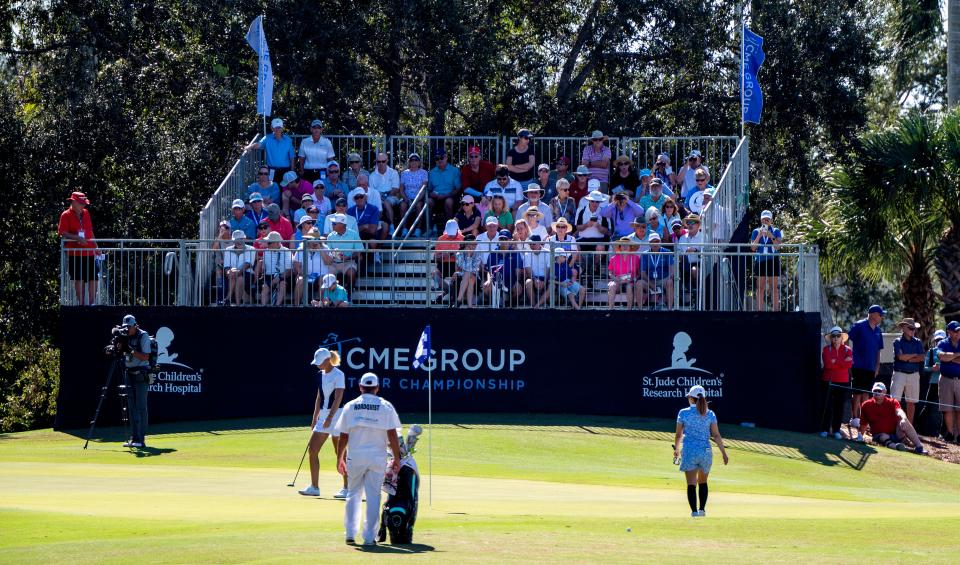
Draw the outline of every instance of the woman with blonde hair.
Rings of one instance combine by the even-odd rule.
[[[310,486],[298,492],[305,496],[321,496],[318,486],[319,474],[319,453],[328,436],[332,436],[335,454],[339,441],[339,434],[335,429],[335,424],[341,414],[341,407],[345,386],[345,375],[338,367],[341,361],[338,353],[324,348],[320,348],[315,351],[311,364],[319,369],[316,378],[319,390],[316,398],[312,422],[313,429],[308,448],[311,482]],[[347,476],[343,475],[343,488],[333,497],[343,499],[347,495]]]
[[[729,459],[718,427],[716,414],[708,408],[705,389],[699,385],[692,386],[687,395],[689,406],[678,413],[674,446],[674,462],[679,459],[680,469],[686,476],[688,502],[692,512],[691,517],[704,517],[708,493],[707,481],[712,465],[712,448],[710,444],[711,437],[716,442],[722,454],[724,465],[728,464]],[[683,440],[681,457],[680,450],[681,435]],[[697,504],[699,486],[699,509]]]

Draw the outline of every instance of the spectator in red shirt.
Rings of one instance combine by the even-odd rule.
[[[65,245],[67,256],[68,273],[73,283],[76,296],[79,305],[89,305],[95,302],[96,288],[95,257],[98,253],[90,213],[85,207],[90,203],[83,192],[73,192],[67,200],[70,204],[68,209],[61,214],[58,226],[58,235],[66,240]],[[84,292],[86,286],[86,296]]]
[[[289,219],[282,215],[280,206],[275,203],[271,203],[267,208],[268,215],[267,222],[270,227],[270,231],[278,232],[286,243],[294,239],[294,228]],[[287,243],[287,247],[291,247],[294,243]]]
[[[872,388],[872,397],[861,405],[860,417],[861,431],[869,427],[875,443],[899,450],[903,450],[907,448],[904,444],[905,439],[915,453],[922,454],[926,453],[916,431],[907,418],[898,401],[887,396],[886,386],[881,382],[875,382]]]
[[[834,439],[843,439],[840,429],[844,403],[849,396],[848,388],[850,381],[849,370],[853,365],[852,349],[846,345],[849,336],[839,327],[835,326],[825,336],[827,344],[822,351],[823,370],[822,375],[825,390],[824,397],[824,407],[821,420],[821,431],[820,436],[826,438],[832,432]]]
[[[470,146],[468,149],[468,161],[460,167],[461,181],[461,187],[464,191],[478,199],[482,197],[485,188],[488,183],[494,179],[496,171],[496,166],[490,161],[481,158],[481,150],[479,146]],[[473,192],[466,192],[468,189],[472,189]]]

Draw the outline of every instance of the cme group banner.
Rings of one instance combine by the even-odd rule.
[[[365,371],[373,371],[381,377],[381,394],[395,404],[400,412],[427,411],[428,372],[412,366],[418,339],[425,325],[431,324],[433,407],[436,412],[561,413],[673,418],[686,404],[685,392],[696,383],[705,387],[722,422],[804,431],[813,430],[817,420],[817,385],[819,381],[820,320],[817,314],[790,313],[778,314],[677,312],[634,312],[361,308],[332,310],[307,308],[166,308],[62,307],[61,377],[56,428],[62,429],[88,426],[107,373],[108,363],[102,354],[112,328],[129,312],[159,341],[160,372],[149,396],[150,422],[161,422],[303,414],[308,423],[317,391],[314,368],[308,365],[317,346],[339,351],[347,381],[346,401],[358,395],[358,380]],[[120,412],[115,399],[101,411],[101,424],[117,423]]]

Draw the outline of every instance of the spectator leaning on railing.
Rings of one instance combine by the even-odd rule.
[[[96,277],[95,258],[98,252],[90,214],[86,207],[90,203],[83,192],[73,192],[67,200],[71,204],[60,216],[58,227],[58,235],[67,241],[63,244],[66,249],[68,274],[73,283],[78,305],[89,305],[95,303],[97,282]]]
[[[294,169],[296,156],[292,139],[283,132],[284,124],[283,120],[275,117],[271,122],[272,133],[264,136],[257,142],[252,143],[246,147],[245,151],[263,148],[265,153],[265,163],[269,170],[269,180],[278,181],[286,172]]]

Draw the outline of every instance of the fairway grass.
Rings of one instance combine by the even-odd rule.
[[[48,431],[0,435],[0,563],[189,563],[294,562],[347,563],[385,559],[437,563],[801,562],[806,563],[867,562],[960,563],[960,544],[953,532],[960,530],[960,467],[913,455],[783,432],[725,427],[731,458],[730,466],[714,465],[707,519],[690,519],[681,475],[671,461],[669,422],[620,418],[446,415],[432,430],[432,451],[425,436],[417,453],[423,479],[415,545],[364,550],[342,544],[343,502],[328,498],[339,486],[329,445],[321,452],[321,499],[304,498],[285,485],[292,479],[309,432],[289,419],[197,423],[155,427],[148,452],[132,453],[111,441],[93,442],[85,452],[77,436]],[[432,509],[427,471],[433,461]],[[103,430],[106,440],[118,440],[118,430]],[[306,464],[296,487],[307,485]],[[418,416],[402,415],[405,422],[418,421]]]

